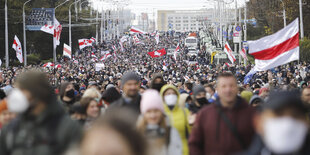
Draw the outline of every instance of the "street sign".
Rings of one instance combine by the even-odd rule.
[[[241,42],[243,43],[243,49],[244,47],[247,51],[249,49],[248,44],[248,42],[246,41]]]
[[[237,31],[241,31],[243,29],[239,26],[236,26],[235,30]]]
[[[54,23],[54,8],[33,8],[29,16],[27,17],[26,22],[26,29],[32,31],[40,31],[41,27],[47,24],[48,25],[53,25]]]

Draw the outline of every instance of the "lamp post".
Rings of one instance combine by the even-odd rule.
[[[301,38],[303,41],[304,35],[303,22],[302,7],[302,0],[299,0],[299,5],[300,19],[300,26]]]
[[[284,27],[286,27],[286,15],[285,6],[283,0],[280,0],[282,4],[283,8],[283,17]]]
[[[7,5],[7,0],[5,0],[5,54],[6,58],[5,56],[6,64],[6,68],[10,67],[9,66],[9,61],[8,46],[8,16],[7,18],[8,14],[7,16],[8,12]]]
[[[78,0],[74,2],[69,6],[69,45],[72,49],[72,36],[71,25],[72,27],[71,22],[71,9],[72,5],[77,3],[81,0]]]
[[[26,1],[23,5],[23,37],[24,51],[24,67],[28,66],[27,65],[27,56],[26,43],[27,43],[26,39],[26,35],[25,22],[25,5],[31,1],[32,0],[30,0]]]

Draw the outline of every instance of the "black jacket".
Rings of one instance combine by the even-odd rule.
[[[71,119],[65,112],[60,103],[55,102],[48,104],[43,112],[37,116],[32,116],[29,114],[21,114],[14,120],[4,127],[0,135],[0,154],[3,155],[52,155],[63,154],[68,148],[71,144],[76,143],[80,140],[81,134],[81,128],[79,124]]]

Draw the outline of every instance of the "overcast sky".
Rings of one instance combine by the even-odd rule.
[[[130,10],[138,15],[142,13],[143,12],[147,12],[149,15],[150,19],[152,19],[153,13],[157,11],[158,10],[194,10],[204,8],[213,8],[214,6],[214,0],[130,0],[128,5],[125,5],[125,8],[132,9]],[[94,2],[92,6],[99,7],[104,7],[104,9],[106,9],[112,7],[111,5],[106,2],[99,2],[103,0],[91,0]],[[231,4],[227,6],[234,7],[235,4],[232,2],[235,0],[223,0],[227,3],[231,3]],[[246,0],[237,0],[238,6],[243,6],[245,1]],[[127,0],[123,0],[121,1],[125,1]]]

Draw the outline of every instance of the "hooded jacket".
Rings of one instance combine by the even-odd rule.
[[[187,138],[190,133],[190,129],[191,130],[188,122],[189,112],[187,109],[184,109],[179,106],[180,96],[180,95],[176,87],[172,85],[166,85],[164,86],[163,86],[160,92],[160,94],[163,100],[165,112],[168,117],[170,118],[172,126],[177,129],[178,132],[181,138],[183,147],[183,155],[189,155],[188,142]],[[177,102],[172,110],[170,110],[164,100],[164,93],[169,89],[173,89],[176,93],[178,98]]]

